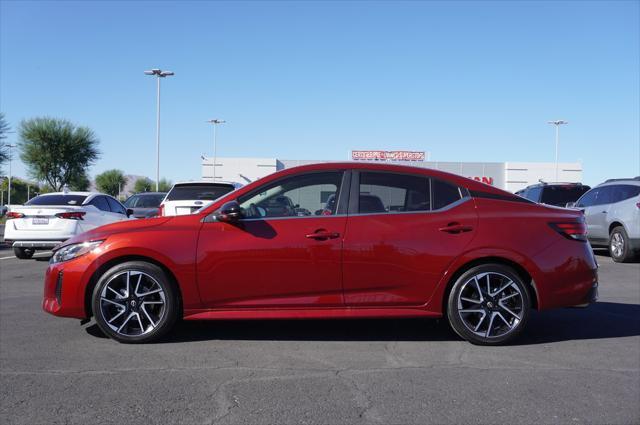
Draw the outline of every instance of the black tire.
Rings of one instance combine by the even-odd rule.
[[[33,249],[15,247],[13,249],[16,258],[21,259],[31,259],[33,256],[35,252]]]
[[[179,315],[179,302],[177,289],[171,280],[161,268],[153,264],[140,261],[133,261],[116,265],[102,275],[95,287],[92,296],[92,310],[97,324],[106,335],[115,340],[124,343],[144,343],[156,341],[172,329]],[[130,283],[130,288],[127,294],[125,288],[128,275]],[[122,324],[126,318],[128,323]],[[139,292],[140,285],[144,286]]]
[[[632,261],[635,255],[630,245],[628,236],[625,230],[622,226],[618,226],[613,228],[610,234],[608,246],[609,253],[614,262],[623,263]]]
[[[531,300],[528,286],[512,268],[501,264],[483,264],[472,268],[461,275],[455,282],[449,294],[447,305],[447,316],[450,324],[456,333],[464,339],[476,345],[500,345],[514,340],[526,326],[529,318]],[[487,280],[489,287],[487,291]],[[478,303],[472,301],[483,301]]]

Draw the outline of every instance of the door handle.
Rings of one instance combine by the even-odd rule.
[[[606,214],[607,213],[606,209],[605,211],[602,211],[600,212]]]
[[[439,228],[439,231],[455,234],[472,231],[474,227],[467,225],[463,225],[459,223],[455,222],[451,223],[450,222],[447,226]]]
[[[305,235],[306,238],[310,239],[321,240],[334,239],[339,237],[341,233],[335,232],[331,232],[321,229],[313,233]]]

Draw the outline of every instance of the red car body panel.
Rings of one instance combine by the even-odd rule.
[[[531,277],[532,295],[539,309],[585,304],[597,277],[597,266],[588,243],[569,239],[559,234],[548,223],[581,220],[579,212],[518,201],[513,195],[482,183],[440,171],[392,165],[363,163],[330,163],[291,168],[271,175],[220,198],[203,211],[192,215],[135,220],[104,226],[72,238],[62,246],[85,241],[104,240],[98,249],[72,260],[50,265],[46,273],[43,310],[58,316],[86,318],[90,315],[89,296],[100,274],[119,262],[140,259],[160,264],[178,284],[184,319],[239,319],[385,317],[441,317],[448,287],[458,272],[475,261],[499,261],[514,264]],[[206,222],[205,218],[224,204],[271,181],[298,173],[337,169],[348,170],[378,170],[422,175],[447,181],[469,190],[471,195],[441,211],[386,214],[355,214],[246,220],[238,225],[221,222]],[[339,234],[337,238],[322,240],[309,239],[305,236],[322,229]],[[468,227],[468,232],[450,233],[440,230],[455,223]],[[56,286],[60,271],[62,275],[61,303],[57,299]]]

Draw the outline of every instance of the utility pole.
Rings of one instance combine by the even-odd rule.
[[[221,124],[226,123],[226,121],[217,119],[209,119],[211,120],[207,120],[207,122],[213,125],[213,180],[215,181],[216,177],[216,173],[217,153],[217,148],[216,129],[217,125]]]
[[[555,178],[555,182],[558,182],[559,178],[558,162],[559,160],[559,126],[561,125],[568,124],[568,122],[563,120],[557,120],[553,121],[548,121],[548,124],[552,124],[555,125]]]
[[[7,205],[11,206],[11,193],[12,171],[12,149],[16,147],[16,145],[14,144],[8,144],[9,152],[9,164],[8,185],[8,192]]]

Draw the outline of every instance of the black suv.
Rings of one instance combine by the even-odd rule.
[[[535,202],[562,207],[566,207],[567,204],[577,201],[583,194],[590,190],[590,186],[584,185],[580,183],[548,183],[542,182],[537,184],[531,185],[515,193],[517,195]]]

